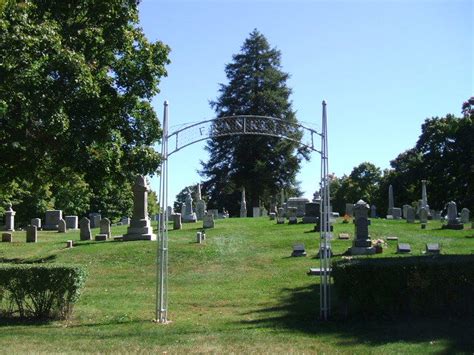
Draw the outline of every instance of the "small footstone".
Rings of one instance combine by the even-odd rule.
[[[435,254],[439,254],[440,252],[440,248],[439,243],[428,243],[430,244],[426,244],[426,253]]]
[[[322,272],[320,271],[325,269],[317,268],[310,268],[307,274],[311,276],[320,276]],[[329,272],[329,274],[332,270],[330,267]]]
[[[73,246],[73,242],[72,240],[68,240],[66,243],[66,248],[72,248]]]
[[[350,235],[347,233],[340,233],[339,235],[339,239],[345,240],[349,240],[350,239]]]
[[[304,244],[297,244],[293,245],[293,251],[291,255],[291,256],[296,257],[304,256],[308,255],[306,253]]]
[[[95,241],[106,241],[108,236],[107,234],[103,233],[101,234],[97,234],[95,237]]]
[[[385,239],[387,239],[387,241],[398,241],[398,237],[394,236],[389,236]]]
[[[203,233],[201,232],[197,232],[196,235],[196,242],[200,244],[204,241]]]
[[[397,253],[409,253],[411,252],[411,248],[410,244],[406,243],[398,243],[397,248]]]

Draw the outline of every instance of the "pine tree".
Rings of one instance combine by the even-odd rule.
[[[268,205],[271,199],[283,188],[291,195],[300,195],[296,178],[302,158],[308,159],[308,150],[299,147],[298,143],[280,138],[264,136],[238,136],[219,137],[211,139],[206,147],[210,154],[210,160],[202,165],[201,175],[207,179],[204,185],[209,197],[209,206],[221,209],[225,207],[233,215],[238,215],[241,188],[245,187],[248,206]],[[281,70],[281,52],[271,47],[264,36],[255,29],[245,41],[239,54],[233,55],[233,61],[226,65],[225,70],[229,83],[220,85],[218,100],[210,102],[218,117],[238,115],[257,115],[275,117],[290,123],[298,123],[289,98],[292,90],[285,85],[289,75]],[[297,140],[301,140],[301,132],[289,129],[287,133]]]

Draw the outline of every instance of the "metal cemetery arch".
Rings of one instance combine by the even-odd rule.
[[[328,166],[327,119],[325,100],[322,104],[322,132],[320,133],[315,130],[296,123],[290,123],[280,119],[266,116],[256,116],[248,115],[223,117],[204,121],[187,126],[170,134],[168,132],[168,102],[164,101],[163,128],[163,138],[161,148],[162,160],[160,172],[159,192],[158,201],[161,209],[158,227],[157,283],[156,290],[156,321],[160,323],[168,323],[168,299],[168,208],[168,163],[170,155],[194,143],[212,138],[236,135],[263,135],[286,139],[297,142],[301,146],[308,148],[313,151],[318,152],[321,156],[321,199],[320,218],[321,224],[319,253],[321,257],[320,307],[321,317],[326,320],[330,312],[330,253],[326,252],[330,242],[330,198],[329,189]],[[320,140],[320,149],[315,149],[315,138]],[[299,135],[294,133],[302,134],[301,140],[294,137]],[[168,146],[171,141],[173,145],[171,152]]]

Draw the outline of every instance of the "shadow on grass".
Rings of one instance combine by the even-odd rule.
[[[81,247],[81,246],[100,245],[104,245],[112,243],[116,244],[120,243],[124,243],[123,242],[122,240],[116,240],[110,239],[112,240],[102,241],[74,241],[73,246],[73,248]]]
[[[28,318],[10,317],[5,317],[1,316],[0,319],[0,327],[15,326],[31,326],[46,325],[50,324],[55,320],[45,319],[32,319]]]
[[[53,261],[58,257],[55,255],[50,255],[46,257],[36,258],[25,259],[19,258],[0,258],[0,263],[4,263],[23,264],[28,264],[45,263]]]
[[[281,306],[259,309],[243,314],[254,316],[258,319],[241,321],[240,324],[251,326],[277,328],[316,335],[324,335],[333,337],[340,346],[349,348],[360,343],[368,343],[374,346],[379,346],[387,344],[400,342],[415,343],[428,343],[432,341],[447,340],[447,345],[443,352],[447,354],[452,353],[467,352],[472,353],[474,346],[474,321],[467,319],[457,319],[435,318],[426,319],[405,317],[394,320],[343,319],[340,315],[335,314],[330,321],[324,322],[319,319],[319,303],[320,287],[318,283],[310,286],[291,289],[282,289]]]

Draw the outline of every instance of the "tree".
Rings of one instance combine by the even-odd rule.
[[[469,117],[472,119],[474,119],[474,96],[473,96],[463,103],[462,108],[462,112],[464,116],[465,117]]]
[[[345,204],[348,203],[355,204],[358,200],[362,199],[368,203],[373,204],[375,202],[381,179],[381,173],[380,168],[369,162],[364,162],[355,167],[354,167],[350,175],[339,178],[333,177],[330,183],[333,209],[341,213],[345,213]]]
[[[248,206],[257,206],[268,203],[282,189],[294,195],[300,193],[297,187],[296,176],[302,158],[308,158],[308,151],[298,147],[297,143],[272,137],[260,136],[231,136],[210,139],[206,148],[210,154],[210,160],[202,165],[201,175],[207,179],[204,184],[209,196],[209,205],[215,208],[226,208],[233,214],[238,214],[241,188],[245,187]],[[221,84],[219,90],[220,96],[210,104],[218,117],[237,115],[258,115],[276,117],[290,123],[296,123],[297,119],[289,100],[291,91],[286,84],[289,75],[281,71],[281,53],[270,46],[266,38],[255,29],[245,41],[239,54],[233,55],[233,61],[224,67],[229,84]],[[297,140],[301,139],[301,132],[295,130],[286,132]]]
[[[431,186],[429,197],[430,206],[440,209],[449,201],[453,200],[463,207],[474,208],[474,120],[468,116],[459,118],[449,114],[445,117],[427,119],[422,126],[422,132],[416,144],[416,149],[422,156],[422,165],[425,176]]]
[[[461,118],[449,114],[445,117],[435,117],[425,120],[421,128],[421,133],[414,148],[408,150],[398,155],[391,163],[392,169],[385,173],[380,186],[379,199],[386,206],[388,186],[392,184],[395,191],[395,199],[401,203],[414,204],[421,198],[421,180],[427,180],[428,200],[430,208],[442,210],[447,202],[453,200],[461,206],[471,209],[474,208],[474,139],[474,122],[468,114]]]
[[[101,211],[110,217],[127,214],[130,203],[123,200],[130,197],[130,185],[136,174],[153,174],[159,166],[160,158],[151,146],[160,140],[161,132],[157,118],[149,100],[158,92],[159,79],[166,74],[165,66],[169,48],[160,42],[148,42],[138,24],[138,0],[101,1],[93,0],[76,1],[42,0],[20,1],[10,0],[2,3],[3,10],[0,14],[0,155],[3,159],[0,174],[0,185],[15,184],[19,186],[28,185],[29,195],[40,197],[39,192],[49,190],[51,194],[43,194],[44,200],[27,206],[20,190],[0,197],[33,209],[28,212],[33,216],[41,213],[42,206],[49,204],[78,213],[84,213],[89,210]],[[70,171],[71,180],[80,183],[82,201],[73,202],[74,194],[61,193],[55,200],[53,195],[64,180],[59,171]]]
[[[151,189],[148,193],[148,213],[150,217],[155,215],[159,213],[160,209],[159,211],[158,198],[156,192],[152,190]]]

